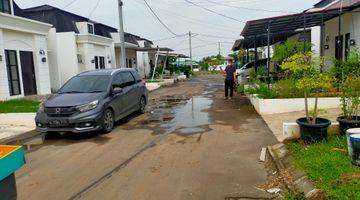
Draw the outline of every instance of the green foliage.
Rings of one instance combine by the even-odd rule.
[[[294,39],[288,39],[285,43],[275,46],[274,54],[272,60],[280,64],[281,64],[288,58],[296,54],[298,54],[304,52],[304,42],[300,42]],[[312,46],[310,42],[306,42],[305,45],[305,51],[307,52],[311,51],[311,48]]]
[[[327,141],[322,141],[324,142],[309,145],[305,145],[300,143],[295,143],[289,144],[289,148],[293,155],[295,160],[295,166],[304,170],[309,178],[314,182],[317,188],[322,189],[330,200],[348,200],[359,199],[360,195],[360,179],[354,175],[360,174],[360,168],[356,167],[351,164],[351,158],[346,153],[339,151],[334,151],[334,148],[347,150],[347,145],[346,136],[340,137],[332,137]]]
[[[201,60],[200,60],[199,64],[200,64],[202,70],[205,69],[207,71],[210,65],[211,66],[216,66],[221,65],[225,62],[225,58],[224,57],[220,55],[218,55],[214,56],[205,57]]]
[[[341,95],[341,104],[343,118],[344,117],[348,119],[351,120],[353,116],[357,116],[359,114],[360,98],[360,57],[359,53],[356,49],[352,49],[347,60],[343,61],[337,60],[334,61],[334,67],[332,72],[337,79],[338,85],[342,92]]]
[[[321,71],[324,65],[324,59],[320,57],[316,57],[309,52],[307,53],[296,54],[287,59],[282,63],[281,67],[285,72],[288,78],[295,81],[296,88],[304,93],[305,101],[305,107],[306,115],[308,123],[312,124],[316,124],[316,119],[318,115],[318,107],[317,105],[318,101],[319,93],[330,90],[335,82],[333,76],[329,73],[325,73]],[[314,114],[310,116],[308,101],[308,98],[311,93],[315,93],[315,106],[313,112]]]
[[[40,102],[38,101],[27,100],[21,99],[16,99],[18,100],[0,101],[0,113],[26,113],[37,112],[38,108],[39,108]]]
[[[259,98],[270,99],[278,97],[277,92],[266,84],[262,82],[258,82],[258,83],[252,85],[245,89],[245,93],[252,94],[256,94]]]
[[[285,197],[281,199],[284,200],[304,200],[306,199],[304,194],[302,193],[290,193],[286,195],[285,196]]]
[[[350,76],[345,79],[345,80],[341,85],[342,90],[341,103],[342,112],[343,117],[344,117],[350,120],[354,117],[352,116],[357,116],[359,115],[360,101],[360,76]]]
[[[296,81],[295,81],[291,79],[285,79],[277,82],[273,85],[273,88],[277,93],[278,98],[303,98],[304,96],[303,92],[297,89],[296,85]]]

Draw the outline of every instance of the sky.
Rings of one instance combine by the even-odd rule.
[[[240,39],[240,34],[244,26],[245,21],[300,12],[313,6],[318,0],[189,0],[189,1],[230,17],[228,18],[213,13],[197,6],[191,4],[185,0],[146,0],[162,21],[166,24],[173,33],[168,31],[155,17],[146,6],[144,0],[123,0],[124,24],[125,31],[151,40],[157,45],[161,47],[168,47],[175,50],[175,52],[189,55],[189,39],[188,34],[190,30],[194,37],[192,37],[193,55],[194,60],[198,60],[206,56],[217,55],[219,51],[219,41],[221,54],[225,56],[231,52],[231,48],[236,39]],[[27,8],[44,4],[48,4],[111,26],[118,28],[119,21],[117,5],[117,0],[15,0],[21,8]],[[163,40],[166,38],[174,37],[174,33],[179,36],[171,39]]]

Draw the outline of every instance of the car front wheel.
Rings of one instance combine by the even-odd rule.
[[[141,97],[139,104],[140,109],[139,110],[140,113],[143,114],[146,112],[146,101],[145,97]]]
[[[109,133],[113,130],[115,121],[114,114],[110,109],[106,109],[108,110],[105,110],[103,118],[103,129],[104,133]]]

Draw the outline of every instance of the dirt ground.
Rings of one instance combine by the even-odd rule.
[[[259,162],[261,148],[278,142],[263,120],[250,105],[249,101],[244,97],[238,95],[232,100],[223,100],[223,82],[221,76],[205,76],[194,78],[185,82],[178,83],[173,86],[156,90],[150,94],[148,113],[140,116],[136,115],[131,116],[126,120],[121,121],[113,132],[107,135],[92,134],[79,136],[71,135],[49,137],[44,144],[26,155],[27,165],[17,173],[18,199],[32,199],[36,200],[47,199],[124,199],[155,200],[169,199],[173,200],[202,199],[210,200],[215,199],[238,198],[258,198],[267,199],[271,196],[257,187],[267,182],[268,175],[265,164]]]

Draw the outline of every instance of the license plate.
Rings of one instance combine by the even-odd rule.
[[[49,122],[49,126],[52,127],[64,127],[69,125],[68,121],[66,120],[52,120]]]

